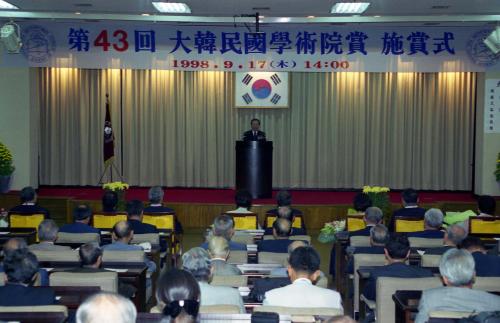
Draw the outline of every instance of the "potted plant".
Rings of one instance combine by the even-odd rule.
[[[14,172],[15,168],[13,165],[13,158],[11,153],[7,147],[0,141],[0,193],[6,193],[10,190],[10,186],[12,177],[12,173]]]
[[[496,177],[496,181],[500,183],[500,154],[499,152],[497,157],[496,164],[496,168],[495,173],[494,173]]]
[[[124,211],[126,202],[125,193],[126,190],[129,189],[129,184],[125,183],[119,181],[117,182],[112,182],[103,184],[102,188],[105,190],[116,192],[118,196],[118,199],[117,210],[122,211]]]
[[[387,225],[391,215],[391,205],[389,197],[389,191],[390,191],[389,187],[369,186],[363,186],[363,193],[367,194],[370,198],[372,202],[372,205],[377,207],[381,209],[383,213],[384,221]]]

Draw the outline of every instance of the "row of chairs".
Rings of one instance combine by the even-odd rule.
[[[478,216],[476,217],[470,217],[468,222],[469,226],[469,233],[473,234],[490,235],[498,235],[500,232],[500,217],[492,217]],[[413,217],[395,217],[395,232],[416,232],[424,230],[424,221],[423,217],[419,218]],[[356,231],[365,228],[366,225],[363,219],[363,215],[359,214],[357,215],[347,215],[346,228],[347,231]]]

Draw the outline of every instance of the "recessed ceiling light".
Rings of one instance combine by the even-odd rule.
[[[312,15],[308,15],[310,16],[307,16],[307,18],[311,19],[316,17]]]
[[[291,18],[289,17],[280,17],[282,18],[278,18],[277,21],[280,22],[284,23],[289,22],[290,22]]]
[[[0,0],[0,9],[11,9],[9,10],[16,9],[20,9],[17,6],[13,5],[10,3],[3,0]]]
[[[370,4],[371,3],[363,2],[339,2],[341,3],[336,3],[331,9],[331,13],[338,14],[358,14],[362,13],[367,9]]]
[[[159,11],[163,13],[176,13],[180,14],[191,13],[191,9],[190,8],[187,4],[183,3],[169,2],[152,2],[153,6]]]

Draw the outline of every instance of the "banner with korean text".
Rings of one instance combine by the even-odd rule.
[[[21,54],[8,54],[3,50],[0,55],[0,66],[160,69],[175,70],[257,71],[346,72],[411,72],[500,71],[500,54],[495,55],[481,42],[493,30],[489,27],[438,27],[434,26],[414,27],[355,25],[336,26],[332,25],[263,25],[260,33],[254,33],[243,27],[195,26],[186,26],[171,24],[157,24],[82,22],[50,22],[39,21],[21,23],[23,47]]]

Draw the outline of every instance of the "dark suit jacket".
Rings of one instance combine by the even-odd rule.
[[[366,226],[365,228],[358,230],[349,232],[349,237],[354,236],[370,236],[370,231],[372,227],[371,224],[370,226]]]
[[[35,214],[43,214],[45,218],[46,219],[50,219],[50,214],[48,210],[40,206],[35,204],[36,205],[19,205],[12,208],[9,212],[12,212],[20,214],[28,214],[26,215]]]
[[[134,286],[128,283],[125,283],[119,280],[118,293],[127,298],[132,298],[137,290]],[[92,273],[107,272],[111,272],[108,270],[100,268],[84,267],[77,267],[71,269],[65,270],[65,272],[78,273]]]
[[[265,132],[259,130],[258,132],[257,130],[257,135],[255,136],[253,135],[253,131],[251,130],[249,130],[243,133],[243,141],[266,141],[266,137]]]
[[[354,250],[352,254],[384,254],[384,247],[378,246],[373,246],[371,247],[351,247],[349,248],[354,248]],[[354,270],[354,268],[353,257],[350,257],[347,266],[347,270],[346,268],[347,273],[352,274]]]
[[[75,223],[63,225],[59,230],[59,232],[70,233],[100,233],[100,230],[80,222],[75,222]]]
[[[283,253],[287,253],[288,251],[288,246],[295,240],[283,239],[274,239],[270,240],[263,240],[257,243],[259,253],[260,252],[266,252]]]
[[[266,211],[266,214],[271,214],[277,216],[278,216],[278,208],[276,208]],[[293,216],[302,215],[303,215],[302,211],[301,211],[297,209],[291,208],[291,209]],[[304,219],[302,219],[302,229],[306,232],[306,227]],[[307,233],[303,233],[306,234],[308,234]]]
[[[289,235],[307,235],[307,233],[305,229],[301,228],[292,228],[291,234]],[[266,228],[264,232],[264,235],[272,235],[273,233],[273,228]]]
[[[142,221],[136,220],[128,220],[129,223],[131,228],[134,232],[134,234],[141,234],[158,233],[158,229],[153,225],[145,223],[140,222]]]
[[[500,276],[500,257],[481,253],[482,252],[473,252],[472,255],[475,261],[475,265],[476,275],[479,277],[496,277]]]
[[[426,238],[437,239],[443,239],[444,237],[444,232],[439,230],[423,230],[425,231],[413,232],[407,233],[407,236],[410,237]]]
[[[229,250],[234,251],[247,251],[247,247],[246,244],[239,243],[237,242],[229,241]],[[208,242],[204,242],[200,247],[206,250],[208,249]]]
[[[35,306],[52,305],[57,304],[55,297],[55,293],[53,289],[49,287],[27,287],[22,285],[16,284],[7,283],[6,285],[0,288],[0,306]]]
[[[416,278],[433,277],[433,273],[426,269],[420,267],[414,266],[409,266],[403,263],[394,263],[389,265],[378,267],[370,272],[370,277],[367,282],[364,290],[363,295],[367,298],[374,301],[376,300],[376,282],[379,277],[409,278]]]
[[[394,212],[390,220],[389,226],[389,230],[393,232],[395,229],[394,225],[395,221],[394,218],[397,217],[419,217],[423,218],[426,211],[426,209],[419,207],[413,208],[409,207],[411,208],[404,208],[394,211]]]

